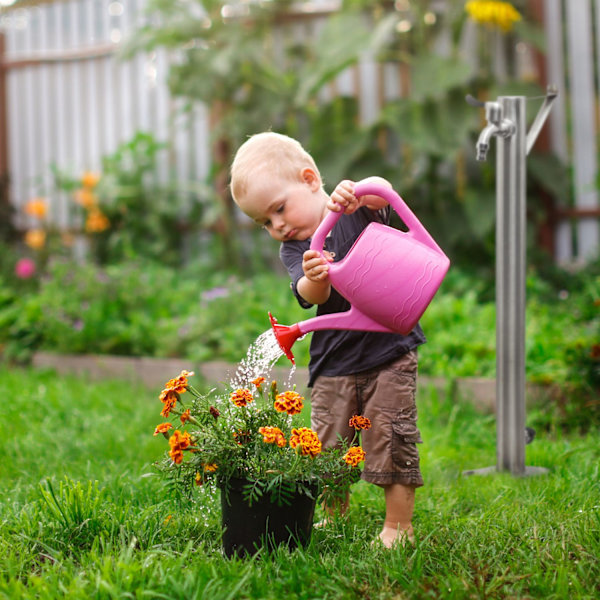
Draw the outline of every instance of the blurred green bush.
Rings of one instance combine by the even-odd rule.
[[[6,359],[25,362],[36,349],[62,353],[96,353],[164,357],[182,356],[195,361],[223,360],[236,363],[245,357],[248,346],[269,327],[267,314],[270,310],[282,324],[293,324],[313,314],[300,308],[290,292],[286,276],[264,272],[251,278],[214,270],[208,264],[198,263],[175,270],[150,261],[139,260],[103,267],[56,259],[49,261],[47,272],[35,282],[13,279],[8,271],[0,272],[0,349]],[[564,272],[556,285],[531,272],[528,278],[526,347],[527,377],[530,382],[559,385],[571,399],[587,409],[580,416],[600,413],[600,262],[577,274]],[[495,309],[486,282],[452,268],[421,322],[429,341],[420,351],[420,373],[447,377],[495,377]],[[307,365],[309,341],[299,341],[293,349],[299,365]],[[574,410],[572,401],[564,406],[565,411]]]

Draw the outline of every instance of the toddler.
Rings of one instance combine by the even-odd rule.
[[[362,479],[384,488],[386,513],[379,539],[387,549],[398,543],[414,542],[412,521],[416,488],[423,485],[416,444],[422,442],[417,425],[417,413],[415,401],[417,366],[417,347],[427,340],[418,324],[409,335],[360,331],[325,330],[313,332],[310,349],[309,382],[311,389],[311,422],[324,447],[335,446],[341,437],[350,441],[355,431],[349,424],[350,417],[357,414],[370,418],[372,429],[361,438],[366,455]],[[319,171],[313,159],[296,140],[273,132],[265,132],[251,137],[238,149],[231,168],[231,191],[237,206],[280,243],[280,256],[290,275],[292,289],[302,307],[318,305],[317,315],[347,311],[351,305],[329,284],[328,262],[342,260],[362,230],[371,222],[388,223],[391,209],[385,199],[375,196],[355,197],[353,181],[341,181],[329,197],[324,190]],[[329,210],[344,212],[325,241],[326,258],[309,249],[312,236]],[[390,186],[385,180],[375,177],[368,180]],[[347,499],[338,509],[345,511]],[[327,507],[331,515],[335,507]]]

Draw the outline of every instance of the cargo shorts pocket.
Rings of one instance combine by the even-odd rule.
[[[392,422],[392,456],[393,460],[396,465],[405,469],[419,469],[419,455],[416,444],[423,443],[420,432],[416,425],[412,420],[406,419],[397,419]]]

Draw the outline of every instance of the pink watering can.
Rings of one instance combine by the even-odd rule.
[[[312,331],[328,329],[359,330],[408,334],[415,326],[436,293],[449,267],[450,261],[398,194],[389,187],[369,182],[355,186],[355,196],[375,195],[384,198],[396,211],[410,231],[404,232],[379,223],[370,223],[362,232],[344,258],[338,262],[329,263],[329,276],[332,286],[352,305],[349,311],[318,316],[289,326],[281,325],[269,312],[269,317],[279,345],[289,359],[294,363],[294,358],[291,348],[296,340]],[[322,252],[325,238],[343,213],[330,211],[314,233],[310,248]]]

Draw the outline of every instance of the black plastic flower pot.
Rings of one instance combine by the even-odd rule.
[[[224,553],[227,557],[252,555],[264,548],[273,549],[283,544],[292,550],[299,545],[305,546],[310,540],[312,529],[317,492],[317,485],[311,490],[312,498],[299,490],[289,498],[289,503],[278,503],[273,501],[269,493],[264,494],[250,505],[244,498],[243,487],[248,484],[247,480],[231,479],[221,485],[222,526],[223,530],[222,540]]]

